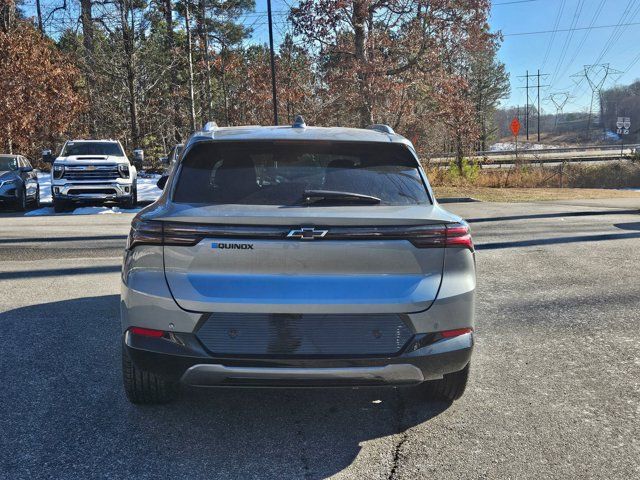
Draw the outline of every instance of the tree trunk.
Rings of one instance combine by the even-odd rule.
[[[94,34],[92,14],[92,0],[80,0],[81,10],[80,20],[82,25],[83,37],[84,56],[85,60],[84,71],[89,107],[87,120],[89,133],[93,137],[97,136],[95,109],[94,102],[94,68],[95,64],[94,59]]]
[[[7,32],[13,28],[16,17],[16,5],[14,0],[3,0],[0,4],[0,28],[3,32]]]
[[[121,9],[120,13],[124,48],[124,57],[123,61],[126,74],[126,80],[129,97],[128,101],[129,105],[130,126],[130,130],[133,148],[140,148],[140,136],[138,118],[138,112],[136,86],[137,80],[136,74],[135,53],[135,40],[134,35],[135,31],[134,14],[132,3],[125,0],[121,4]],[[129,25],[129,17],[131,22]]]
[[[178,97],[179,96],[178,87],[179,82],[178,77],[178,68],[170,68],[170,83],[169,90],[170,98],[169,107],[171,110],[173,118],[170,134],[171,142],[178,143],[181,138],[180,131],[182,127]],[[171,62],[173,62],[175,53],[175,43],[172,0],[163,0],[163,10],[166,28],[165,37],[165,47]]]
[[[41,4],[40,0],[36,0],[36,8],[37,18],[38,28],[40,32],[40,33],[44,35],[43,23],[42,18]]]
[[[203,100],[204,106],[202,114],[204,122],[214,120],[211,118],[213,110],[211,84],[211,72],[209,56],[209,38],[206,20],[206,0],[199,0],[197,26],[201,49],[201,58],[204,69],[203,88],[204,92],[204,96]]]
[[[226,75],[226,61],[227,55],[226,46],[223,44],[220,54],[221,56],[221,82],[223,94],[224,107],[225,119],[225,125],[229,126],[230,124],[229,106],[228,97],[228,89]]]
[[[374,123],[368,93],[369,87],[368,83],[369,79],[366,71],[368,66],[368,62],[366,48],[366,33],[365,26],[368,19],[368,0],[354,0],[353,5],[352,21],[354,28],[354,44],[358,73],[358,86],[360,93],[360,104],[358,107],[358,111],[360,122],[360,126],[364,127],[370,124]]]
[[[188,61],[189,80],[188,83],[189,96],[190,118],[190,124],[192,133],[196,130],[196,120],[194,94],[193,58],[192,55],[192,40],[190,24],[189,1],[185,1],[185,26],[187,35]]]

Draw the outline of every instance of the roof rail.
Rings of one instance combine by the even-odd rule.
[[[366,129],[370,130],[374,130],[382,133],[391,134],[395,134],[394,130],[388,125],[384,124],[373,124],[366,127]]]
[[[305,120],[304,119],[302,115],[296,115],[292,128],[305,128],[306,126]]]
[[[214,121],[210,121],[205,124],[203,128],[203,131],[208,132],[214,131],[218,129],[218,126],[216,122]]]

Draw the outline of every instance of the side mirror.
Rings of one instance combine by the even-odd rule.
[[[169,157],[165,156],[160,158],[160,162],[165,165],[168,165],[169,163]]]
[[[133,150],[133,162],[136,167],[138,170],[142,169],[143,164],[144,160],[144,151],[141,149],[137,149]]]
[[[42,161],[46,163],[53,163],[54,159],[53,155],[51,150],[43,150],[41,154],[42,154]]]
[[[33,168],[29,166],[21,166],[20,168],[19,166],[19,171],[23,173],[27,173],[33,171]]]
[[[165,187],[169,177],[168,175],[164,175],[158,180],[156,184],[159,189],[163,190]]]

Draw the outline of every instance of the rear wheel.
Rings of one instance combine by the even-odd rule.
[[[425,382],[418,387],[426,398],[430,400],[438,400],[453,401],[457,400],[464,394],[468,380],[470,368],[470,363],[465,368],[459,371],[444,375],[443,379]]]
[[[177,397],[179,386],[177,382],[168,381],[152,373],[139,368],[133,363],[124,346],[122,349],[122,368],[124,389],[128,399],[131,403],[138,404],[160,404],[169,402],[173,400]]]

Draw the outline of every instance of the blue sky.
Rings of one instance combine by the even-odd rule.
[[[570,99],[565,108],[565,112],[584,109],[590,103],[591,91],[587,83],[583,81],[577,89],[571,75],[584,70],[584,65],[609,63],[611,71],[627,72],[622,74],[611,73],[604,86],[630,83],[640,77],[640,46],[637,41],[640,25],[623,26],[616,28],[607,28],[529,35],[510,35],[515,33],[532,32],[578,28],[640,22],[640,0],[531,0],[515,2],[511,0],[494,0],[490,22],[493,30],[500,30],[505,36],[499,55],[511,77],[511,97],[505,101],[505,105],[521,105],[525,104],[524,79],[518,77],[526,72],[535,73],[538,69],[549,75],[540,83],[552,85],[541,90],[542,110],[550,111],[554,109],[553,104],[546,99],[550,94],[567,91],[576,97]],[[604,69],[594,69],[591,74],[597,82],[604,74]],[[562,100],[562,96],[556,95],[556,100]]]

